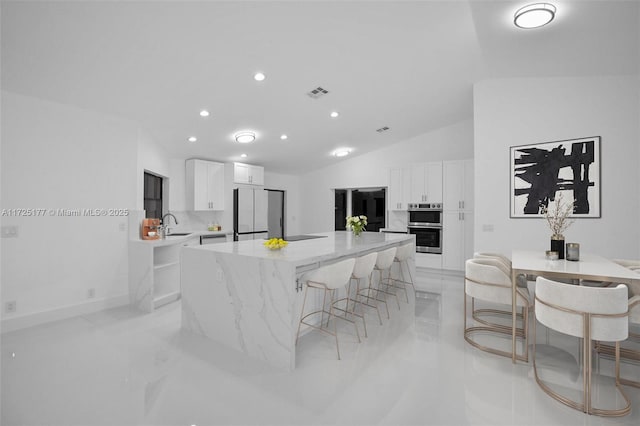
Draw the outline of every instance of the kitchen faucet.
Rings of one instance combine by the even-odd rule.
[[[163,231],[164,229],[163,235],[169,235],[170,233],[170,229],[169,224],[170,220],[167,221],[166,226],[165,223],[165,218],[168,216],[173,217],[176,225],[178,225],[178,223],[177,218],[173,214],[168,212],[168,213],[163,216],[162,217],[161,221],[163,226]]]

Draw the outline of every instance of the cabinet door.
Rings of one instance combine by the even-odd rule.
[[[426,201],[425,184],[425,169],[424,164],[417,164],[410,167],[410,198],[409,202],[413,203],[424,202]]]
[[[264,168],[260,166],[250,166],[249,171],[250,176],[249,179],[249,183],[250,183],[254,185],[264,185]]]
[[[464,193],[464,189],[463,189],[465,178],[465,171],[463,162],[459,161],[447,161],[443,163],[444,186],[443,197],[443,208],[447,210],[457,210],[462,209]]]
[[[463,160],[464,168],[464,173],[463,196],[463,204],[462,208],[465,210],[473,210],[474,206],[474,165],[473,160]]]
[[[463,270],[465,257],[464,236],[464,219],[462,216],[464,213],[457,211],[445,211],[443,214],[443,251],[442,255],[443,265],[443,269],[456,270]]]
[[[401,210],[406,209],[406,204],[404,203],[403,196],[404,173],[402,168],[397,167],[395,168],[390,168],[389,173],[388,200],[388,210]]]
[[[443,198],[442,187],[443,183],[442,170],[442,162],[434,162],[425,164],[425,189],[426,201],[430,203],[443,203]]]
[[[204,161],[194,160],[193,168],[193,183],[192,181],[193,191],[193,210],[209,210],[208,183],[208,170],[207,163]]]
[[[461,270],[464,270],[464,262],[468,259],[473,258],[474,248],[474,217],[472,212],[468,212],[464,211],[466,212],[462,212],[462,217],[464,221],[464,257],[462,261]]]
[[[249,184],[250,177],[249,165],[241,163],[234,163],[234,183]]]
[[[217,210],[219,211],[224,210],[224,164],[220,163],[209,163],[207,169],[207,178],[208,186],[207,190],[208,196],[208,205],[210,210]]]

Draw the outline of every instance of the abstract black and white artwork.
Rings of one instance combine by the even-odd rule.
[[[542,207],[545,206],[551,210],[557,196],[562,193],[564,201],[574,200],[574,211],[572,217],[596,218],[600,216],[600,136],[511,147],[511,196],[510,217],[515,218],[542,217]]]

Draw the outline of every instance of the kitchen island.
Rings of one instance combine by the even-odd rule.
[[[291,370],[295,368],[295,341],[302,303],[304,281],[300,278],[307,272],[338,261],[409,243],[415,244],[413,235],[365,232],[356,238],[350,231],[315,234],[321,238],[291,242],[286,248],[273,252],[263,246],[263,240],[255,240],[232,242],[207,246],[183,247],[181,269],[182,300],[182,328],[233,348],[253,358],[262,360],[280,368]],[[413,256],[407,264],[412,276],[416,276]],[[393,276],[401,276],[396,265],[392,271]],[[404,275],[408,278],[408,272],[405,268]]]

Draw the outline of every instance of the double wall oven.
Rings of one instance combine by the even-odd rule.
[[[408,233],[415,235],[416,241],[416,252],[442,254],[442,227],[443,211],[441,203],[410,203],[408,206]]]

